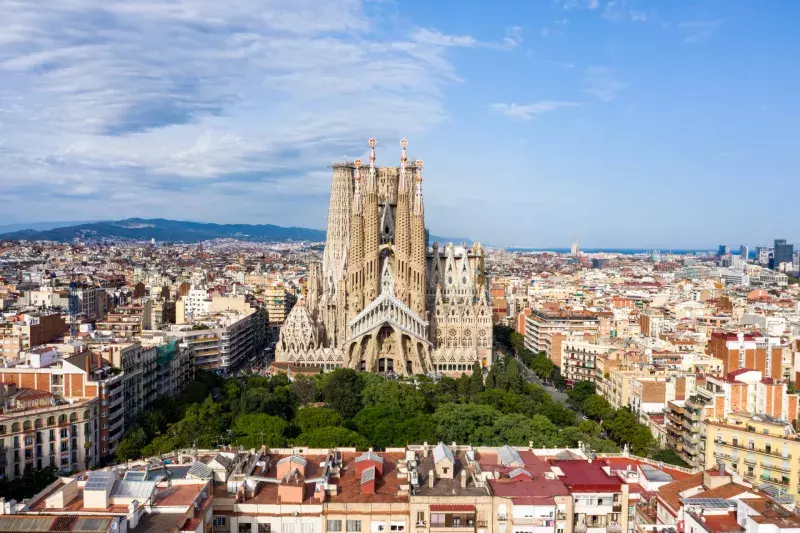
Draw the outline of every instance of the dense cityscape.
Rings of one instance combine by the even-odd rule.
[[[57,241],[31,240],[29,234],[10,234],[0,245],[0,394],[1,531],[180,531],[316,533],[361,532],[474,533],[770,532],[800,529],[800,438],[797,434],[800,369],[800,290],[797,253],[782,239],[771,246],[682,253],[582,252],[576,239],[568,253],[514,251],[471,243],[432,242],[424,220],[422,162],[408,163],[403,140],[398,165],[378,166],[372,139],[368,165],[359,160],[334,164],[325,242],[249,240],[240,236],[182,243],[82,234]]]

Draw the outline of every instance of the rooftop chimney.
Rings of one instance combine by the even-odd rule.
[[[462,469],[460,474],[461,480],[461,488],[466,488],[467,484],[467,473],[465,469]]]
[[[430,488],[434,488],[436,474],[434,469],[433,469],[429,471],[428,480],[428,484]]]
[[[423,447],[423,457],[427,458],[429,453],[429,446],[427,442],[424,442]]]

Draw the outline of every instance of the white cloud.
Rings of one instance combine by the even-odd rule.
[[[563,10],[575,10],[584,9],[593,10],[599,8],[599,0],[562,0],[559,4]]]
[[[695,20],[682,22],[677,26],[686,33],[684,40],[687,43],[696,43],[710,38],[717,34],[725,22],[720,19],[707,21]]]
[[[483,43],[470,36],[454,36],[412,26],[387,32],[377,4],[360,0],[186,0],[171,2],[144,0],[60,0],[56,2],[10,1],[0,3],[0,80],[0,196],[13,197],[23,190],[56,195],[93,196],[93,208],[123,215],[140,205],[150,207],[179,200],[191,211],[210,183],[228,183],[242,191],[250,184],[286,195],[315,194],[329,183],[326,176],[315,171],[332,158],[363,154],[368,136],[395,138],[426,130],[444,118],[443,89],[459,78],[447,55],[452,47],[514,48],[521,40],[521,29],[513,28],[498,43]]]
[[[583,78],[584,90],[587,94],[594,96],[604,102],[609,102],[615,99],[619,92],[627,88],[627,84],[616,79],[615,74],[612,69],[604,66],[592,66],[587,69]]]
[[[506,36],[504,39],[504,44],[509,48],[515,48],[519,46],[523,42],[522,29],[520,26],[513,26],[506,31]]]
[[[559,109],[579,106],[580,104],[576,102],[564,101],[541,101],[529,104],[505,103],[494,103],[490,105],[491,109],[510,117],[518,119],[529,120],[535,118],[541,114],[554,111]]]

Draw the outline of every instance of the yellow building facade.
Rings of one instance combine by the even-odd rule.
[[[757,487],[768,485],[784,494],[790,494],[800,501],[798,486],[800,479],[800,439],[792,426],[787,422],[763,415],[751,415],[743,413],[733,413],[722,419],[709,419],[704,422],[706,444],[705,467],[710,468],[722,464],[725,468],[737,473]]]

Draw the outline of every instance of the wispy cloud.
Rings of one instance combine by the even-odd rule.
[[[571,10],[584,9],[593,10],[599,8],[600,4],[599,0],[556,0],[556,4],[560,7],[565,10]]]
[[[520,26],[514,26],[506,30],[506,35],[504,39],[504,44],[508,47],[513,49],[517,47],[522,44],[523,40],[522,29]]]
[[[696,43],[710,38],[716,35],[724,24],[724,21],[720,19],[706,21],[700,20],[694,20],[681,22],[678,27],[686,33],[684,40],[687,43]]]
[[[550,112],[564,108],[576,107],[580,105],[578,102],[564,101],[541,101],[529,104],[505,103],[492,103],[489,108],[512,118],[527,120],[533,119],[541,114]]]
[[[444,118],[443,87],[460,79],[447,54],[455,47],[511,48],[521,42],[521,29],[512,29],[496,43],[484,43],[468,35],[447,35],[432,28],[404,27],[393,40],[383,31],[379,5],[358,0],[192,0],[160,3],[149,0],[60,0],[56,2],[0,2],[0,80],[0,197],[9,197],[21,187],[79,196],[92,204],[69,203],[69,209],[90,205],[99,217],[170,205],[190,212],[209,207],[215,214],[226,205],[200,201],[211,185],[229,183],[237,190],[268,187],[278,195],[303,195],[327,186],[327,176],[315,172],[321,161],[363,153],[368,136],[396,138],[425,130]],[[253,212],[265,210],[253,204]]]
[[[587,69],[583,78],[584,90],[587,93],[605,102],[609,102],[615,99],[619,93],[627,87],[627,84],[617,79],[613,70],[608,67],[602,66],[592,66]]]
[[[607,20],[615,22],[627,21],[632,22],[648,22],[654,17],[649,13],[642,9],[637,8],[634,3],[628,0],[610,0],[604,7],[602,16]]]

